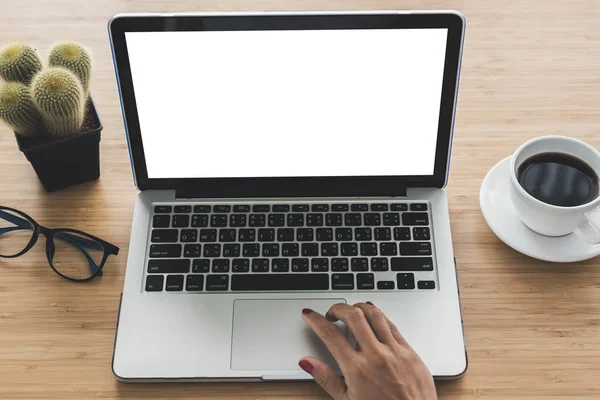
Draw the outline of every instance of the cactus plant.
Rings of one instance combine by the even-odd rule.
[[[39,112],[32,100],[29,87],[23,83],[17,82],[8,82],[0,90],[0,119],[4,120],[14,131],[20,134],[28,136],[45,131]]]
[[[36,73],[42,69],[42,63],[41,59],[35,50],[27,45],[18,43],[5,46],[0,50],[0,75],[6,82],[20,82],[29,84]]]
[[[44,123],[51,136],[59,137],[65,137],[78,132],[82,125],[84,118],[84,114],[86,99],[82,86],[77,77],[67,69],[55,67],[51,67],[43,70],[34,77],[32,84],[32,92],[33,100],[40,112]]]
[[[49,56],[49,67],[62,67],[67,69],[74,73],[81,81],[86,98],[88,92],[91,74],[92,63],[89,52],[82,46],[75,42],[64,42],[55,45],[51,50]]]

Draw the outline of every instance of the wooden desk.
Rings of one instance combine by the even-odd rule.
[[[468,22],[450,180],[448,187],[455,252],[458,262],[470,370],[461,381],[441,383],[438,388],[441,399],[600,399],[600,260],[571,265],[553,265],[530,259],[508,248],[491,233],[479,210],[479,186],[488,169],[526,140],[539,135],[559,133],[580,138],[600,149],[600,7],[597,0],[461,1],[406,0],[402,1],[274,1],[230,1],[103,0],[95,1],[63,0],[2,1],[0,8],[0,43],[18,40],[29,42],[45,53],[52,42],[71,38],[88,44],[96,54],[92,89],[103,123],[101,181],[50,194],[43,191],[30,165],[17,149],[10,130],[0,127],[0,204],[21,208],[44,225],[73,227],[93,233],[120,246],[122,254],[109,260],[103,278],[87,285],[72,284],[57,277],[47,265],[42,244],[18,260],[0,261],[0,399],[132,398],[241,399],[306,399],[327,398],[315,384],[125,385],[115,381],[110,368],[117,311],[126,262],[133,203],[135,198],[105,22],[116,12],[155,11],[314,9],[458,8],[466,15]]]

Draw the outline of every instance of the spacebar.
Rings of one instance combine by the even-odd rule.
[[[286,274],[260,274],[240,275],[235,274],[232,276],[231,291],[283,291],[322,290],[329,290],[329,274],[306,274],[288,273]]]

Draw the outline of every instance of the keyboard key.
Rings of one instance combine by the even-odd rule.
[[[243,214],[231,214],[230,217],[230,221],[229,226],[232,227],[245,227],[247,223],[247,215]]]
[[[363,256],[374,256],[378,255],[378,252],[377,243],[371,242],[367,243],[361,243],[360,246],[360,255]]]
[[[184,276],[182,275],[168,275],[166,281],[166,291],[181,291],[183,290],[184,280]]]
[[[291,227],[305,226],[304,225],[304,214],[294,214],[292,213],[287,215],[287,225]]]
[[[235,257],[239,257],[240,255],[241,249],[241,245],[237,243],[233,244],[225,244],[223,247],[223,257],[230,257],[228,258]]]
[[[306,258],[293,258],[291,263],[292,265],[292,272],[308,272],[309,270],[309,260]]]
[[[410,228],[394,228],[394,240],[398,241],[405,240],[410,240],[411,237],[410,232]]]
[[[418,281],[418,285],[417,283],[419,289],[435,289],[435,282],[430,280],[431,281]]]
[[[221,248],[221,244],[205,244],[204,246],[203,257],[208,258],[220,257]]]
[[[280,248],[278,243],[270,244],[266,243],[262,245],[262,256],[265,257],[279,257],[279,252]]]
[[[388,259],[386,258],[375,257],[371,259],[371,271],[376,272],[388,271],[389,269],[388,263]]]
[[[416,225],[428,225],[429,223],[428,214],[425,212],[416,212],[412,213],[402,213],[402,221],[403,225],[407,226]]]
[[[326,226],[342,226],[343,224],[343,219],[342,214],[338,213],[328,213],[325,218],[325,222]]]
[[[348,258],[333,258],[331,261],[331,270],[334,272],[344,272],[349,270]]]
[[[148,260],[148,273],[188,273],[190,269],[190,260],[186,259],[175,259],[171,260]]]
[[[430,257],[400,257],[398,258],[391,258],[391,267],[392,271],[433,271],[433,259]]]
[[[227,291],[229,286],[229,275],[208,275],[206,279],[206,291]]]
[[[236,241],[236,230],[234,229],[220,229],[219,232],[219,241],[222,242],[232,242]]]
[[[272,272],[289,272],[289,260],[287,259],[273,259],[272,262]]]
[[[180,233],[180,241],[183,242],[196,242],[198,239],[198,230],[196,229],[182,229]]]
[[[174,212],[177,213],[191,213],[193,207],[185,205],[181,205],[179,206],[175,206],[174,208]]]
[[[297,243],[286,243],[282,244],[282,253],[281,255],[285,257],[289,257],[298,256],[299,254],[299,244]]]
[[[258,229],[258,241],[261,242],[270,242],[275,241],[275,230],[270,228],[266,228],[262,229]]]
[[[355,228],[355,240],[358,241],[371,241],[372,239],[372,229],[370,228]]]
[[[175,229],[153,229],[151,235],[151,242],[156,243],[173,243],[177,242],[178,238],[178,231]]]
[[[341,246],[341,255],[344,256],[354,256],[358,255],[358,247],[357,243],[349,242],[351,243],[342,243]]]
[[[338,211],[345,212],[349,211],[349,207],[348,204],[335,204],[331,206],[331,210],[334,211]]]
[[[202,214],[194,214],[193,216],[192,214],[191,226],[194,227],[207,227],[208,225],[208,215]]]
[[[243,247],[243,251],[242,253],[243,257],[258,257],[260,254],[260,245],[258,244],[244,244]]]
[[[171,206],[163,205],[157,205],[156,207],[155,205],[154,212],[157,213],[170,213],[172,209],[172,207]]]
[[[173,216],[172,226],[174,227],[183,228],[190,226],[189,225],[190,216],[188,215],[179,214]]]
[[[352,229],[350,228],[336,228],[335,233],[335,237],[337,241],[351,241],[352,239]]]
[[[397,288],[400,289],[414,289],[415,287],[414,274],[412,273],[398,273],[397,276]]]
[[[347,226],[358,226],[362,225],[362,221],[361,214],[355,213],[346,213],[344,217],[346,227]]]
[[[294,229],[290,228],[279,228],[277,231],[277,241],[281,242],[285,242],[294,241]]]
[[[398,245],[394,242],[383,242],[385,243],[380,243],[380,255],[385,256],[393,256],[397,255]]]
[[[312,211],[315,212],[324,212],[329,211],[329,205],[327,204],[313,204],[311,208]]]
[[[229,261],[228,259],[215,259],[213,260],[212,271],[214,273],[228,273],[229,271],[230,266]]]
[[[231,206],[229,205],[217,205],[213,206],[213,211],[216,213],[229,213],[231,210]]]
[[[306,225],[309,226],[322,226],[323,224],[323,214],[308,213],[306,217]]]
[[[400,242],[400,255],[432,255],[431,243],[427,242]]]
[[[236,213],[246,213],[250,212],[251,208],[250,205],[234,205],[233,208],[233,212]]]
[[[264,227],[266,222],[266,215],[264,214],[250,214],[249,219],[249,224],[247,224],[251,227]]]
[[[316,231],[316,240],[319,241],[333,241],[333,229],[331,228],[317,228]]]
[[[284,214],[270,214],[268,217],[268,226],[273,227],[278,227],[285,226],[285,218]]]
[[[322,243],[321,246],[321,256],[329,257],[333,257],[338,256],[338,244],[336,243]]]
[[[328,272],[329,270],[329,260],[326,258],[313,258],[311,261],[311,268],[312,272]]]
[[[301,228],[297,229],[296,234],[297,241],[314,241],[314,232],[313,228]]]
[[[186,291],[203,291],[204,276],[202,275],[187,275],[186,280]]]
[[[256,230],[254,229],[240,229],[238,233],[238,240],[241,242],[252,242],[256,240]]]
[[[295,212],[308,212],[309,210],[309,205],[307,204],[294,204],[296,205],[292,205],[292,211]]]
[[[184,248],[184,257],[192,257],[190,258],[200,257],[201,253],[201,245],[199,244],[186,244]],[[205,246],[209,246],[211,245],[207,245]]]
[[[199,234],[200,238],[200,242],[216,242],[217,238],[217,230],[215,229],[201,229]]]
[[[291,207],[287,204],[277,204],[272,206],[272,211],[275,212],[289,212],[290,208]]]
[[[351,207],[351,211],[368,211],[369,209],[369,208],[368,204],[352,204]]]
[[[250,259],[234,259],[232,262],[232,272],[235,273],[245,273],[249,272]]]
[[[375,286],[374,285],[374,274],[370,273],[358,273],[356,277],[357,283],[357,289],[362,290],[373,290]]]
[[[366,258],[352,258],[351,261],[351,270],[356,272],[357,271],[367,271],[369,270],[368,263],[368,259]]]
[[[170,224],[170,215],[155,215],[153,218],[153,225],[151,225],[155,228],[168,228]]]
[[[266,204],[257,204],[252,207],[253,212],[270,212],[270,205]]]
[[[192,273],[206,273],[210,272],[210,260],[206,259],[194,259],[192,263]]]
[[[332,274],[331,280],[332,282],[332,290],[354,290],[354,274],[349,273],[347,274]]]
[[[204,214],[212,212],[211,211],[211,206],[209,205],[197,205],[195,206],[194,207],[194,213],[204,213]]]
[[[211,221],[210,223],[211,227],[225,227],[227,226],[228,216],[225,214],[214,214],[212,215],[211,216]],[[216,205],[215,208],[217,207]]]
[[[364,216],[364,225],[367,226],[377,226],[381,225],[381,214],[377,213],[365,213]]]
[[[383,203],[373,203],[375,204],[371,204],[371,211],[387,211],[388,209],[388,205]]]
[[[404,203],[397,203],[395,204],[391,204],[390,208],[392,212],[393,211],[407,211],[408,209],[408,205]]]
[[[161,291],[163,290],[164,282],[164,275],[150,275],[146,277],[146,288],[145,286],[146,291],[150,292]]]
[[[428,227],[424,227],[420,228],[421,227],[417,227],[413,228],[413,236],[414,240],[430,240],[430,231]]]
[[[384,213],[383,216],[383,225],[388,226],[396,226],[400,225],[400,214],[398,213]]]
[[[374,229],[375,233],[375,240],[380,241],[390,241],[391,239],[391,229],[389,228],[376,228]]]
[[[176,258],[181,257],[182,249],[182,245],[178,244],[154,244],[150,246],[149,257],[152,258]]]
[[[301,247],[301,252],[302,256],[306,257],[317,256],[319,251],[317,243],[303,243]]]
[[[391,290],[395,288],[394,286],[395,286],[393,281],[380,281],[378,282],[377,283],[377,289],[382,290]]]
[[[414,203],[410,205],[410,210],[413,211],[427,211],[428,207],[426,203]]]
[[[232,275],[232,291],[239,291],[306,291],[329,290],[329,274],[325,273],[311,273],[309,274],[271,274],[257,275],[253,274],[247,275]]]

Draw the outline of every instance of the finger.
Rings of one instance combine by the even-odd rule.
[[[410,348],[410,346],[404,338],[396,326],[388,317],[384,315],[385,318],[390,330],[392,335],[394,338],[400,345],[405,346]]]
[[[329,310],[326,315],[326,318],[331,321],[335,321],[340,320],[344,322],[362,349],[369,350],[379,344],[377,339],[362,310],[347,304],[334,304]]]
[[[331,367],[324,362],[314,357],[304,357],[299,362],[299,366],[306,372],[313,376],[317,384],[335,400],[344,400],[348,398],[346,394],[347,388],[343,380],[335,373]]]
[[[379,341],[385,344],[388,344],[396,341],[392,334],[389,326],[385,316],[381,310],[373,305],[364,303],[358,303],[354,305],[354,306],[362,310],[367,320]]]
[[[347,338],[345,337],[337,326],[327,320],[319,313],[309,309],[304,309],[302,312],[303,319],[307,324],[317,335],[323,342],[340,366],[354,354],[356,353],[350,344]]]

